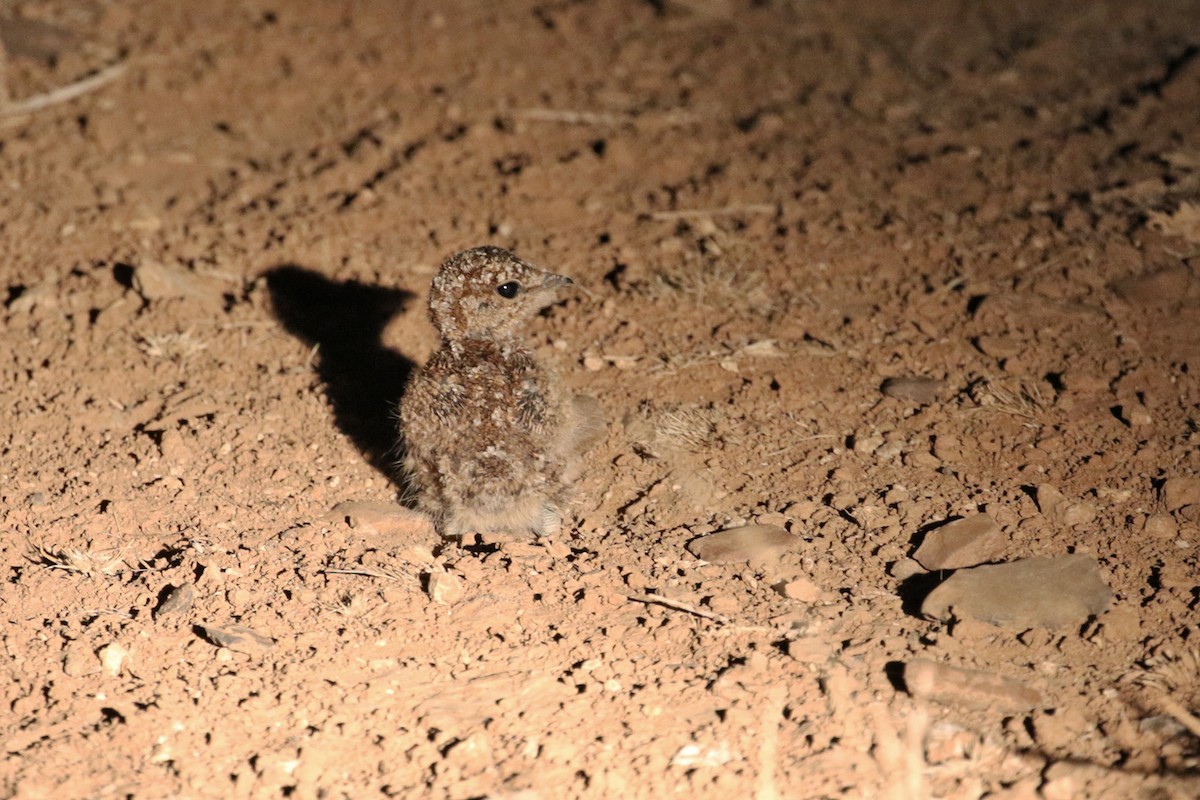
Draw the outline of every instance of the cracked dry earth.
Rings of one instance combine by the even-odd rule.
[[[0,797],[369,797],[1184,798],[1200,797],[1200,577],[1200,2],[866,2],[705,0],[473,3],[2,0],[5,95],[0,95],[0,648]],[[437,345],[423,306],[433,270],[453,251],[490,242],[569,276],[586,289],[534,319],[528,341],[576,390],[596,396],[608,417],[562,535],[548,541],[478,540],[446,545],[404,515],[391,415],[408,375]],[[990,518],[991,563],[1077,555],[1107,587],[1103,603],[1062,625],[929,613],[926,594],[961,570],[927,569],[913,553],[949,519]],[[720,562],[695,557],[698,536],[750,523],[790,533],[780,546]],[[101,74],[70,99],[51,94]]]

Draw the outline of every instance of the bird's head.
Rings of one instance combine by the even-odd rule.
[[[573,284],[570,278],[539,269],[516,257],[512,252],[498,247],[485,246],[462,251],[444,262],[433,280],[429,302],[431,319],[445,341],[451,344],[470,338],[499,338],[511,336],[521,323],[558,299],[563,288]]]

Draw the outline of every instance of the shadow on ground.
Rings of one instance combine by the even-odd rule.
[[[309,345],[318,346],[317,371],[332,404],[336,423],[370,462],[400,488],[397,466],[402,454],[397,444],[395,409],[414,365],[410,359],[382,345],[381,333],[391,318],[406,308],[415,295],[404,290],[368,285],[356,281],[336,282],[315,271],[293,264],[283,264],[268,271],[265,275],[276,315],[287,331]]]

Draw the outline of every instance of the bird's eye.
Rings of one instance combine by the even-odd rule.
[[[520,282],[510,281],[496,287],[496,292],[501,296],[507,299],[512,299],[516,297],[521,288]]]

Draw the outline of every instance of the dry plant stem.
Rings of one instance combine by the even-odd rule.
[[[513,115],[519,118],[532,121],[582,125],[615,126],[632,124],[634,120],[632,116],[620,114],[597,112],[561,110],[542,108],[531,108],[516,111]]]
[[[518,109],[512,112],[514,117],[527,121],[573,125],[608,127],[632,126],[641,128],[646,127],[652,128],[675,127],[691,124],[696,118],[694,114],[678,112],[669,112],[658,114],[637,114],[617,112],[599,112],[542,108]]]
[[[649,595],[631,594],[626,596],[629,600],[649,604],[655,604],[692,614],[708,620],[724,624],[730,622],[727,617],[700,609],[690,604],[677,601],[658,595]]]
[[[101,87],[114,80],[124,73],[127,66],[123,63],[117,63],[101,70],[95,74],[45,93],[26,98],[18,101],[10,101],[0,105],[0,117],[18,116],[35,112],[47,107],[69,101]]]
[[[728,216],[742,214],[770,214],[776,212],[777,208],[774,204],[735,204],[721,207],[706,209],[685,209],[670,211],[653,212],[650,216],[654,220],[666,221],[717,216]]]
[[[386,572],[367,569],[321,569],[319,573],[329,575],[333,574],[361,576],[386,579],[391,580],[399,580],[403,576],[412,577],[402,571],[398,571],[398,574],[391,574]]]

